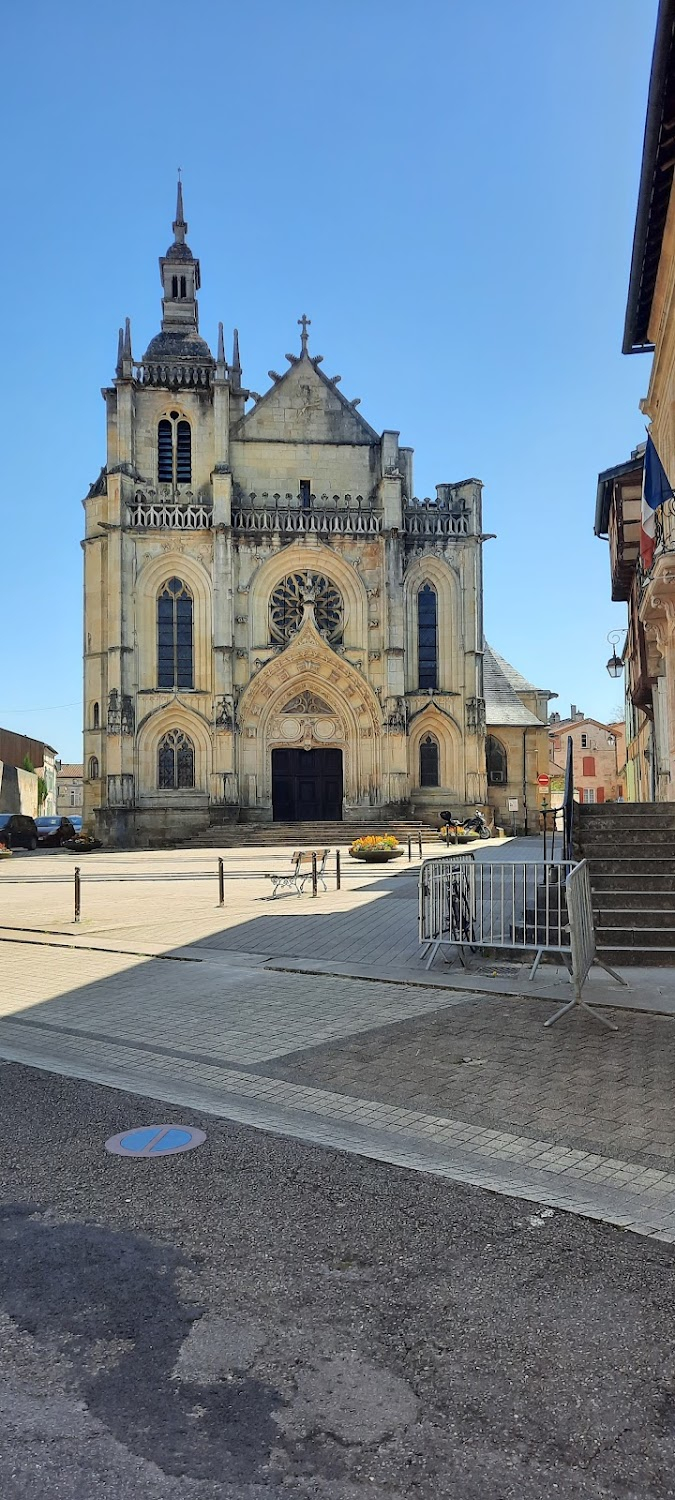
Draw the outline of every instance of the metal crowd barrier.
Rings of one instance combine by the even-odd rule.
[[[516,954],[535,951],[529,978],[533,978],[545,952],[560,953],[574,986],[574,998],[545,1023],[549,1026],[576,1003],[588,1010],[580,995],[592,963],[598,963],[620,983],[625,984],[621,977],[597,959],[587,862],[475,861],[471,853],[424,860],[419,875],[419,940],[428,970],[441,948],[452,947],[466,967],[466,951],[503,949]],[[591,1013],[610,1026],[594,1009]]]
[[[617,1030],[616,1026],[596,1010],[589,1007],[582,997],[582,988],[593,964],[600,966],[619,983],[626,986],[626,981],[615,971],[597,957],[595,933],[593,919],[589,867],[585,859],[571,868],[566,881],[566,898],[569,922],[571,965],[571,978],[574,988],[574,996],[546,1021],[545,1025],[550,1026],[574,1006],[580,1006],[610,1029]]]
[[[536,951],[532,972],[533,976],[545,951],[564,952],[571,948],[565,897],[565,880],[571,863],[511,861],[475,861],[473,856],[456,855],[424,861],[420,872],[419,939],[424,948],[429,969],[441,947],[453,946],[463,963],[465,949],[483,948]]]

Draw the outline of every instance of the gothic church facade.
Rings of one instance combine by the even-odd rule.
[[[215,358],[198,329],[200,266],[188,247],[180,185],[173,242],[160,262],[163,296],[161,330],[138,363],[132,356],[129,323],[120,335],[115,379],[106,391],[107,462],[85,501],[84,817],[111,843],[144,844],[192,836],[219,822],[341,820],[385,825],[406,814],[432,819],[446,806],[459,813],[487,802],[483,678],[481,483],[439,484],[433,501],[414,498],[412,449],[400,445],[398,431],[375,432],[310,350],[308,319],[300,319],[300,347],[262,397],[244,388],[237,337],[228,363],[221,324]]]

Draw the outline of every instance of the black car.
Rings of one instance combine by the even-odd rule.
[[[46,847],[60,846],[65,840],[73,837],[76,831],[73,822],[66,816],[55,815],[53,816],[41,816],[35,820],[39,845]]]
[[[0,817],[0,843],[9,848],[21,847],[31,850],[36,849],[38,844],[38,831],[34,819],[28,815],[2,813]]]

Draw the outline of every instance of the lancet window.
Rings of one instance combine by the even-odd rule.
[[[158,747],[158,785],[160,789],[173,790],[195,788],[195,760],[193,743],[185,733],[177,729],[165,733]]]
[[[439,745],[433,736],[427,735],[420,745],[420,787],[439,787]]]
[[[507,770],[507,756],[505,748],[501,742],[492,735],[488,735],[486,741],[486,763],[488,785],[505,785],[508,779]]]
[[[418,611],[418,684],[421,689],[433,689],[438,687],[438,641],[437,618],[437,595],[435,589],[426,582],[419,591],[417,603]]]
[[[194,686],[193,665],[193,603],[192,596],[186,585],[178,577],[172,577],[165,584],[157,599],[157,681],[160,688],[190,689]]]

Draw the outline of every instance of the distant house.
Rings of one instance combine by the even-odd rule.
[[[83,801],[83,763],[63,763],[57,774],[57,797],[56,812],[62,816],[68,816],[72,811],[81,814]]]
[[[38,814],[51,815],[56,813],[57,752],[54,748],[39,740],[0,728],[0,812],[19,812],[33,816]],[[46,786],[46,797],[40,802],[38,785],[40,778]]]
[[[625,726],[623,721],[609,724],[587,717],[572,705],[570,717],[564,720],[558,715],[553,715],[549,724],[549,773],[554,781],[564,776],[568,738],[572,739],[574,758],[574,792],[576,800],[585,804],[601,803],[605,801],[626,800],[626,753]],[[558,795],[553,801],[561,801]]]

